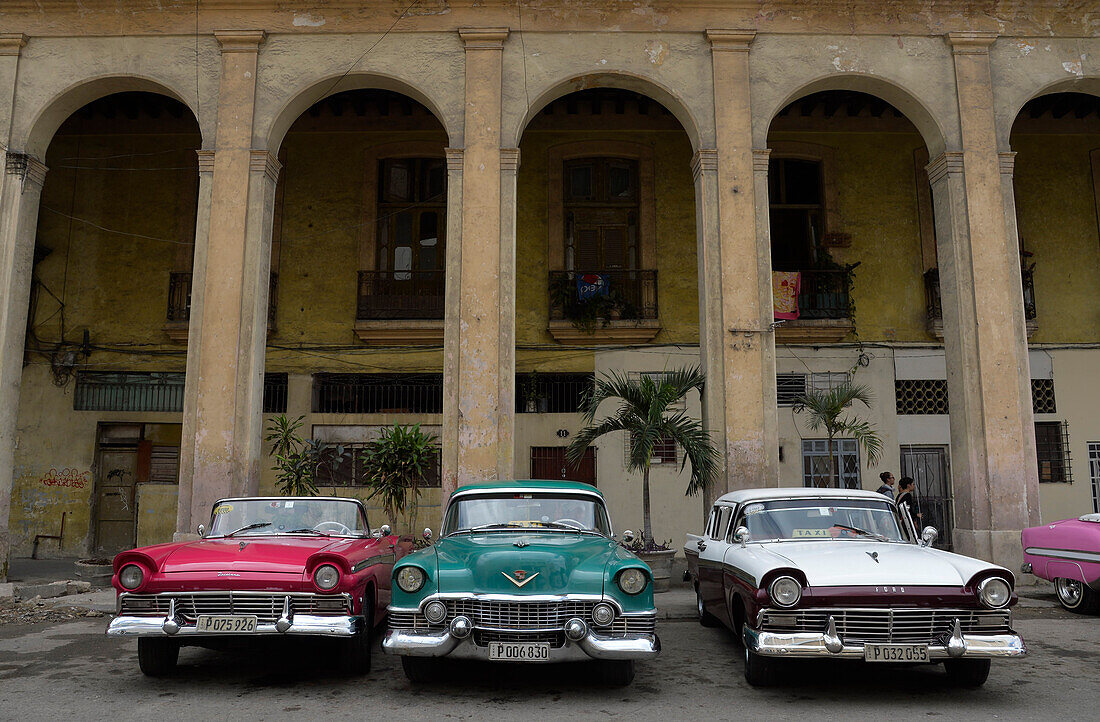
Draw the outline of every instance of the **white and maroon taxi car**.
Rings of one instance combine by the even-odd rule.
[[[384,525],[372,533],[363,504],[355,499],[315,497],[226,498],[214,504],[209,530],[199,525],[200,540],[141,547],[115,556],[112,583],[117,591],[117,614],[107,629],[108,636],[137,637],[139,666],[147,676],[168,675],[175,667],[181,645],[223,646],[226,641],[256,636],[285,636],[304,635],[331,638],[339,663],[346,672],[360,674],[369,671],[371,658],[370,634],[383,619],[390,600],[390,578],[396,555],[406,550]]]
[[[1059,601],[1064,608],[1072,612],[1093,614],[1100,613],[1100,513],[1089,513],[1074,519],[1068,519],[1022,530],[1022,540],[1025,559],[1024,571],[1053,582]]]
[[[919,540],[915,529],[888,498],[874,492],[855,490],[776,488],[732,492],[717,499],[702,535],[687,535],[685,551],[696,588],[700,620],[706,627],[722,624],[738,632],[745,646],[745,677],[751,685],[775,683],[777,658],[851,658],[870,662],[943,663],[953,682],[965,687],[984,684],[993,658],[1025,656],[1025,643],[1011,627],[1010,607],[1015,603],[1014,577],[1007,569],[930,547],[937,531],[927,526]]]

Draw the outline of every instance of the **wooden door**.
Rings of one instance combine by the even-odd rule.
[[[135,446],[128,448],[100,448],[96,471],[96,495],[95,548],[97,553],[112,554],[134,547],[136,539],[136,476],[139,450]]]
[[[566,447],[531,447],[531,478],[543,480],[568,480],[584,482],[596,486],[596,474],[595,449],[590,447],[585,453],[581,461],[575,466],[569,464],[566,459]]]

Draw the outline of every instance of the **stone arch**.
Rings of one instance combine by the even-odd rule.
[[[447,118],[441,110],[442,105],[408,82],[392,76],[375,73],[356,73],[345,76],[329,76],[313,80],[301,89],[295,92],[280,106],[266,126],[258,126],[255,135],[256,142],[263,144],[258,147],[276,155],[288,130],[301,114],[317,103],[332,95],[353,90],[372,89],[389,90],[409,97],[425,106],[437,120],[447,134],[451,146],[462,147],[461,118]]]
[[[55,133],[72,114],[89,103],[107,96],[124,92],[148,92],[170,97],[184,104],[188,109],[201,133],[201,124],[193,104],[183,95],[161,81],[142,76],[124,75],[111,75],[81,81],[68,87],[56,95],[37,112],[27,128],[25,139],[13,138],[12,148],[21,148],[28,154],[44,160],[46,151]],[[203,148],[213,139],[203,136]]]
[[[816,92],[832,90],[845,90],[865,93],[886,101],[902,112],[917,129],[928,147],[929,157],[934,158],[947,149],[947,139],[943,127],[926,105],[900,85],[880,77],[857,73],[832,73],[807,82],[788,94],[775,106],[767,109],[767,123],[754,128],[754,146],[762,148],[767,146],[767,135],[773,121],[780,111],[793,101]]]
[[[595,88],[615,88],[639,93],[661,104],[677,119],[689,138],[694,152],[701,148],[700,126],[684,101],[675,92],[650,78],[622,71],[612,71],[601,73],[574,75],[553,83],[533,100],[517,123],[509,128],[506,120],[502,142],[502,147],[517,147],[527,126],[537,113],[554,101],[573,92]]]
[[[998,148],[1006,149],[1010,148],[1010,138],[1015,123],[1024,107],[1030,101],[1042,96],[1058,93],[1079,93],[1100,97],[1100,77],[1076,77],[1067,79],[1061,79],[1049,82],[1027,96],[1021,96],[1013,99],[1007,107],[1005,122],[999,124],[998,131]]]

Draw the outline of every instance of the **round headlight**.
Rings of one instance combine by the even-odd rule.
[[[442,602],[438,601],[434,601],[426,605],[424,612],[426,619],[433,624],[439,624],[446,618],[447,612],[447,606]]]
[[[646,587],[647,581],[647,577],[645,573],[639,569],[631,568],[623,571],[618,578],[618,584],[623,591],[628,594],[633,595],[640,593]]]
[[[417,591],[424,585],[425,579],[425,573],[420,569],[413,566],[405,566],[398,571],[396,579],[398,585],[400,589],[408,593],[413,593]]]
[[[325,564],[318,567],[313,574],[314,582],[319,589],[326,590],[330,590],[336,587],[340,578],[339,570],[335,567],[329,564]]]
[[[610,625],[613,621],[615,617],[615,610],[611,605],[602,602],[594,605],[591,615],[593,623],[599,627],[605,627]]]
[[[797,604],[801,597],[801,584],[794,578],[787,576],[781,576],[774,580],[769,587],[769,596],[775,605],[781,607],[791,607]]]
[[[998,577],[991,577],[982,581],[978,586],[978,596],[981,603],[990,608],[1001,608],[1009,603],[1011,596],[1011,588],[1007,581]]]
[[[140,566],[133,564],[128,564],[122,568],[119,574],[119,583],[126,589],[131,590],[136,589],[141,586],[144,578],[144,572]]]

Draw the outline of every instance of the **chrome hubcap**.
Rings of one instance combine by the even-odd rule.
[[[1056,590],[1060,600],[1063,604],[1069,607],[1075,607],[1080,603],[1083,592],[1081,582],[1071,579],[1059,578],[1056,583]]]

